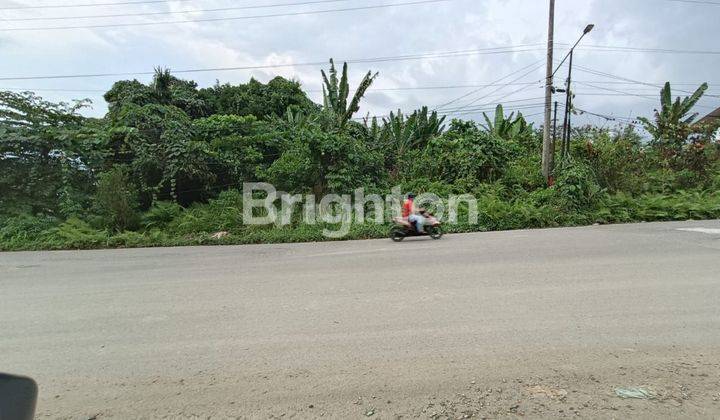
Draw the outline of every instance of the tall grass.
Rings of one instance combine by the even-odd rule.
[[[158,204],[143,215],[143,229],[136,231],[115,232],[109,229],[96,228],[84,221],[72,217],[64,222],[45,216],[22,216],[5,219],[0,223],[0,250],[91,249],[95,248],[246,244],[323,241],[330,239],[323,236],[323,228],[336,229],[333,225],[321,224],[309,225],[296,221],[287,226],[245,226],[242,222],[242,196],[236,192],[225,192],[218,199],[205,204],[196,204],[186,209],[173,204]],[[479,221],[470,225],[461,207],[458,224],[444,226],[447,232],[474,232],[584,225],[596,223],[619,223],[720,218],[720,192],[682,191],[673,194],[649,193],[634,197],[625,193],[604,194],[583,206],[567,206],[561,189],[540,190],[508,199],[488,189],[479,199]],[[364,224],[353,224],[345,239],[386,238],[390,224],[379,225],[369,222]],[[213,234],[220,231],[229,232],[224,236],[214,238]]]

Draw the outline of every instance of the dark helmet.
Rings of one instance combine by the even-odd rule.
[[[409,193],[408,196],[409,199],[413,199],[417,196],[413,193]]]

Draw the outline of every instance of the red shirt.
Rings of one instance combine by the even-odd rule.
[[[408,218],[411,213],[412,215],[413,209],[413,201],[409,199],[406,199],[403,204],[402,211],[402,217],[404,218]]]

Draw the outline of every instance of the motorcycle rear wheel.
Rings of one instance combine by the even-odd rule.
[[[429,232],[428,232],[431,238],[435,240],[438,240],[442,238],[443,234],[442,228],[439,226],[434,226],[430,228],[429,227]]]
[[[390,234],[390,238],[395,242],[400,242],[404,240],[406,236],[404,231],[400,228],[393,228]]]

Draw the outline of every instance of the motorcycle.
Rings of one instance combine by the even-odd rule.
[[[431,214],[427,212],[422,213],[425,218],[425,223],[423,224],[424,232],[419,234],[412,223],[407,220],[409,219],[398,217],[392,219],[395,224],[391,230],[390,237],[394,242],[400,242],[407,237],[426,236],[430,236],[432,239],[437,240],[443,236],[443,233],[440,221]]]

